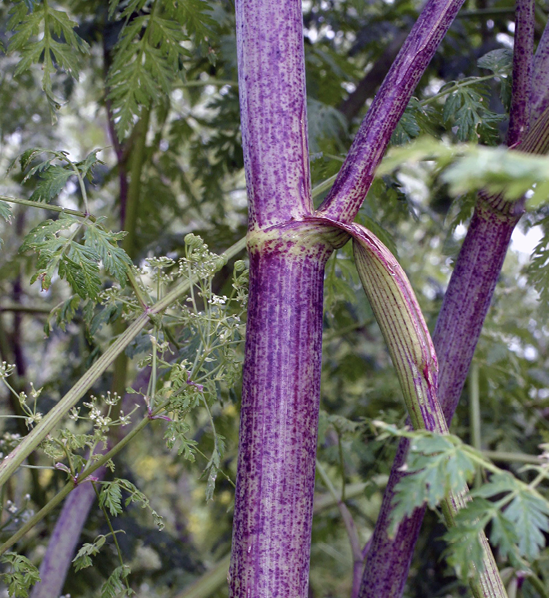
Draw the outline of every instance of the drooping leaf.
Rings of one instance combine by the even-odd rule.
[[[131,569],[129,565],[122,565],[117,567],[109,577],[101,589],[100,598],[122,598],[135,595],[135,592],[127,587],[125,583],[125,580],[131,572]]]

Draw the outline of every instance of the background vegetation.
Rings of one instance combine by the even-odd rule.
[[[165,401],[170,418],[151,421],[114,459],[115,470],[97,487],[104,495],[90,510],[79,544],[97,544],[79,559],[93,556],[93,565],[69,574],[63,591],[74,597],[115,596],[124,591],[125,569],[112,578],[119,559],[132,570],[126,582],[139,596],[227,596],[224,583],[215,582],[209,593],[185,594],[186,588],[218,562],[223,572],[230,546],[239,413],[239,375],[245,319],[245,262],[220,263],[191,232],[218,255],[243,237],[246,230],[246,197],[240,141],[233,5],[229,2],[190,0],[184,3],[138,0],[123,2],[26,0],[1,5],[0,166],[0,194],[48,203],[98,218],[81,225],[83,216],[57,213],[15,204],[2,225],[0,340],[1,360],[16,366],[2,389],[1,451],[5,456],[34,423],[54,405],[124,329],[140,308],[125,274],[128,254],[138,268],[136,287],[148,299],[161,299],[173,284],[200,275],[194,294],[184,296],[159,325],[142,332],[77,407],[81,410],[61,426],[68,431],[50,437],[2,489],[1,541],[5,541],[65,486],[87,457],[84,450],[108,437],[112,446],[127,434],[123,419],[130,412],[133,425]],[[380,434],[374,419],[401,426],[405,418],[400,389],[380,332],[360,288],[348,246],[332,257],[327,269],[321,417],[318,457],[323,473],[317,477],[318,498],[313,529],[310,595],[319,598],[350,595],[352,556],[344,522],[329,490],[330,480],[354,517],[362,545],[370,538],[396,445],[394,437]],[[549,368],[546,273],[549,214],[544,207],[525,215],[514,249],[508,256],[452,431],[526,481],[533,477],[520,467],[536,461],[540,444],[549,442]],[[417,1],[320,1],[304,2],[309,131],[314,187],[334,176],[371,99],[421,7]],[[505,137],[514,5],[506,0],[470,1],[448,33],[393,137],[396,146],[427,133],[440,139],[498,145]],[[379,176],[357,218],[397,253],[432,328],[475,198],[474,192],[451,199],[447,182],[436,176],[431,162]],[[444,528],[436,511],[427,517],[406,591],[408,596],[467,596],[467,590],[440,555]],[[17,552],[39,566],[60,510],[54,510],[17,543]],[[511,590],[526,596],[544,595],[509,562],[506,574]],[[545,547],[530,565],[548,588],[549,551]],[[547,23],[547,6],[536,6],[536,41]],[[99,396],[109,402],[116,392],[123,398],[107,414]],[[118,491],[136,501],[119,509]],[[49,230],[34,228],[48,218]]]

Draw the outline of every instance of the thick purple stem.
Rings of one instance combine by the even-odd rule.
[[[52,535],[48,544],[48,548],[40,566],[40,573],[42,581],[35,585],[29,598],[50,598],[60,596],[64,585],[68,570],[74,556],[75,549],[79,541],[82,530],[96,496],[91,482],[84,482],[69,494],[65,501],[61,512],[58,518]],[[102,479],[105,473],[105,467],[95,471],[94,477]]]
[[[549,106],[549,22],[548,22],[538,45],[535,56],[533,68],[533,81],[535,84],[531,85],[530,92],[530,97],[531,105],[530,116],[531,126],[535,123],[541,115]]]
[[[517,0],[516,4],[515,25],[515,38],[513,60],[512,98],[508,136],[508,146],[513,146],[521,142],[530,124],[530,90],[532,78],[533,49],[534,45],[534,0]]]
[[[307,597],[320,383],[324,267],[333,247],[318,236],[308,234],[306,224],[251,234],[249,238],[250,266],[249,303],[242,399],[238,470],[233,531],[232,558],[229,579],[230,598],[303,598]]]
[[[436,50],[465,0],[429,0],[418,19],[386,77],[356,136],[347,157],[331,191],[319,210],[319,214],[335,220],[350,222],[354,219],[370,187],[376,170],[386,150],[392,134],[408,103],[415,88],[430,62]]]
[[[239,454],[229,586],[231,598],[305,598],[307,594],[320,379],[324,266],[333,246],[312,226],[299,221],[312,212],[306,119],[305,70],[301,0],[237,0],[236,8],[239,85],[244,158],[249,204],[250,289],[243,384]]]
[[[249,229],[262,228],[283,223],[310,213],[312,209],[308,152],[302,12],[300,0],[237,0],[236,12],[239,83],[244,160],[249,201]]]

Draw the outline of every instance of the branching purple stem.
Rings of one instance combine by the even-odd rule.
[[[549,22],[548,22],[538,45],[535,56],[533,68],[533,80],[535,84],[531,86],[530,93],[531,108],[530,113],[530,117],[531,125],[533,125],[541,115],[549,106]]]
[[[424,8],[385,79],[369,110],[359,130],[331,191],[319,210],[319,214],[335,220],[350,222],[354,219],[370,187],[376,170],[386,150],[391,137],[409,101],[414,90],[463,3],[463,0],[429,0]]]
[[[530,90],[532,78],[533,49],[534,45],[534,0],[517,0],[516,4],[515,29],[515,36],[513,62],[512,98],[508,136],[508,147],[514,146],[521,142],[530,124]]]

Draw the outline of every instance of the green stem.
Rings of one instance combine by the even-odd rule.
[[[0,547],[0,554],[2,554],[26,534],[31,529],[53,510],[76,486],[73,481],[70,481],[38,512],[32,517],[14,534],[3,544]],[[115,456],[119,452],[139,433],[153,420],[148,416],[141,420],[129,433],[108,452],[103,455],[83,472],[80,477],[80,483],[89,483],[85,480]],[[159,412],[166,405],[162,405],[153,415]]]
[[[105,352],[42,420],[0,464],[0,486],[4,484],[28,455],[36,448],[55,427],[67,413],[93,385],[113,362],[116,358],[145,327],[152,316],[160,314],[187,292],[192,285],[196,284],[197,278],[182,281],[171,290],[164,298],[148,309],[131,324],[124,333],[119,336]],[[234,257],[246,247],[246,241],[244,237],[222,254],[228,260]]]
[[[191,81],[174,85],[174,89],[177,88],[189,88],[202,87],[212,85],[212,86],[221,87],[227,85],[232,86],[238,89],[238,81],[228,80],[217,79],[219,80],[211,79],[206,80]]]
[[[146,138],[149,125],[150,113],[150,109],[143,109],[142,117],[135,126],[135,134],[132,149],[132,159],[130,173],[130,182],[128,190],[127,201],[124,221],[123,226],[127,233],[122,243],[122,247],[132,259],[135,254],[136,227],[141,189],[142,172],[145,159],[146,147]]]
[[[477,362],[473,362],[471,366],[470,376],[469,397],[469,412],[471,432],[471,444],[476,450],[480,451],[482,450],[481,441],[481,417],[480,410],[479,387],[479,370]],[[475,480],[475,487],[479,487],[482,483],[482,473],[480,469],[477,468]]]
[[[96,495],[99,504],[102,511],[104,515],[115,545],[121,567],[124,568],[124,563],[121,550],[114,530],[105,506],[101,504],[100,500],[100,496],[95,483],[91,482]],[[128,595],[130,595],[130,588],[127,576],[124,576],[125,585],[128,591]]]
[[[113,343],[69,391],[42,420],[0,464],[0,486],[3,486],[24,460],[45,438],[55,427],[69,410],[74,407],[81,398],[92,386],[130,343],[145,327],[152,316],[160,314],[185,293],[196,283],[196,277],[191,280],[184,280],[177,285],[152,307],[147,308],[146,312],[137,318]],[[246,238],[242,238],[222,255],[228,260],[232,259],[246,247]],[[313,195],[320,193],[318,185],[313,191]],[[85,217],[84,213],[77,214]],[[34,206],[36,202],[29,202]],[[35,205],[42,207],[40,203]]]
[[[495,451],[485,450],[481,452],[484,456],[496,462],[507,462],[512,463],[514,462],[519,463],[540,464],[540,461],[538,457],[534,455],[530,455],[522,453],[499,451]]]
[[[389,250],[370,232],[356,224],[340,226],[353,235],[355,260],[360,279],[386,342],[401,385],[407,409],[415,429],[425,429],[445,434],[449,432],[437,395],[437,385],[438,365],[433,344],[419,305],[404,271]],[[471,591],[476,598],[500,598],[507,595],[485,534],[480,532],[479,539],[483,547],[482,569],[477,578],[470,580]],[[467,489],[464,483],[463,491],[450,494],[443,502],[442,509],[448,527],[454,527],[456,513],[465,506]]]
[[[0,545],[0,555],[5,553],[11,546],[17,542],[31,529],[36,525],[64,500],[67,495],[74,489],[74,484],[69,482],[41,509],[36,513],[15,533],[7,540],[4,544]]]
[[[93,216],[81,211],[69,209],[59,206],[24,199],[14,198],[8,196],[0,195],[0,200],[10,203],[51,211],[68,214],[84,218],[87,218],[94,223],[97,219]]]
[[[469,86],[477,84],[477,83],[495,78],[497,75],[493,74],[479,77],[461,82],[456,83],[452,86],[437,94],[420,102],[420,105],[423,106],[433,103],[440,98],[452,93],[458,89]]]
[[[87,194],[85,187],[84,181],[78,169],[72,161],[68,160],[67,161],[69,165],[75,174],[78,180],[80,189],[82,196],[86,213],[86,217],[88,216],[89,210]]]

